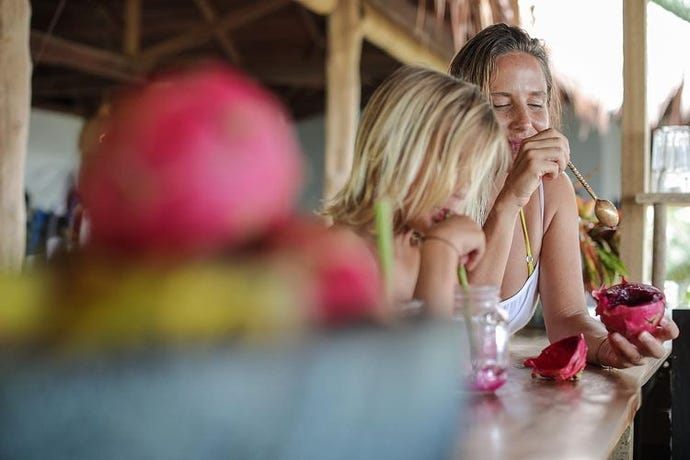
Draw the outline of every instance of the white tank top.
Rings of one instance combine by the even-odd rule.
[[[509,320],[509,329],[511,334],[524,327],[531,319],[536,309],[537,303],[539,298],[538,287],[540,265],[538,260],[535,269],[518,292],[509,298],[500,302],[501,307],[507,312]],[[544,195],[542,182],[539,186],[540,205],[541,207],[542,233],[544,222]]]

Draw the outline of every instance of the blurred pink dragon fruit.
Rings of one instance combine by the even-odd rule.
[[[237,71],[214,63],[162,76],[116,100],[106,123],[101,140],[84,160],[80,176],[80,190],[90,221],[92,246],[113,250],[121,254],[154,254],[168,256],[196,256],[234,247],[257,237],[291,213],[301,186],[302,172],[301,152],[289,118],[282,106],[271,94]]]

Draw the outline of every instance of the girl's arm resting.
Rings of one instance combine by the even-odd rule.
[[[444,316],[451,316],[453,307],[455,287],[458,283],[456,272],[458,261],[458,253],[443,240],[434,238],[428,238],[421,245],[421,261],[413,298],[421,300],[432,313]]]

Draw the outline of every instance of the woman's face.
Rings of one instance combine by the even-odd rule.
[[[549,127],[549,121],[546,79],[538,60],[530,54],[521,52],[514,52],[499,56],[496,60],[496,68],[490,86],[491,102],[500,124],[506,131],[513,155],[517,154],[522,140],[539,132]]]

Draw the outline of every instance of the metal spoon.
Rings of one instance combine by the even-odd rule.
[[[578,180],[595,201],[595,209],[594,207],[595,214],[600,223],[609,227],[616,227],[619,222],[619,217],[618,210],[612,202],[605,200],[599,198],[581,174],[570,160],[567,165]]]

